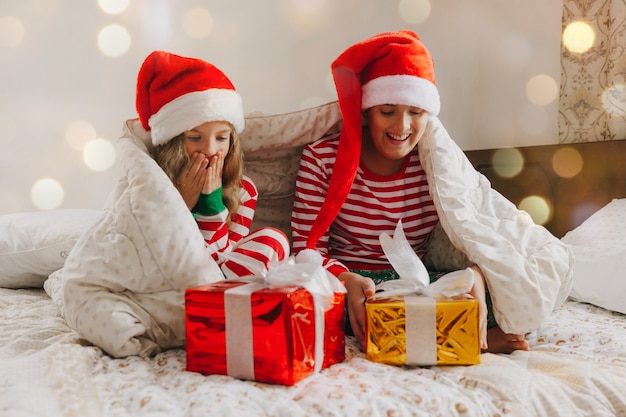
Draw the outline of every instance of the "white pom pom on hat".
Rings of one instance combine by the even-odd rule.
[[[139,119],[144,129],[151,132],[153,145],[162,145],[185,131],[207,122],[216,121],[225,121],[231,123],[239,134],[243,130],[245,125],[242,99],[227,76],[214,65],[199,59],[185,57],[163,51],[153,51],[144,61],[140,69],[137,80],[136,107]]]

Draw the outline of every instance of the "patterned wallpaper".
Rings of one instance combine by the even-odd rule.
[[[559,106],[559,143],[589,142],[626,139],[626,0],[572,0],[564,2],[562,22],[564,32],[561,63],[562,71]],[[579,45],[588,42],[588,48],[568,47],[566,39],[567,30],[577,24],[580,30],[571,39]]]

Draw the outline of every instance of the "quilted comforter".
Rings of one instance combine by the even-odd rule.
[[[149,356],[163,349],[184,345],[185,335],[184,310],[184,288],[224,279],[222,273],[205,248],[205,243],[194,220],[180,195],[164,172],[148,154],[149,134],[137,128],[137,123],[128,122],[118,143],[118,151],[125,174],[111,194],[105,210],[97,223],[81,236],[70,253],[63,268],[50,275],[44,287],[62,313],[69,326],[90,342],[101,347],[112,356],[121,357],[131,355]]]
[[[129,355],[150,356],[162,350],[184,345],[184,327],[183,294],[185,288],[222,279],[222,274],[205,250],[202,238],[192,217],[171,182],[148,154],[149,134],[141,129],[136,121],[128,121],[119,142],[119,153],[125,176],[114,190],[101,218],[76,243],[63,268],[50,275],[44,286],[70,326],[84,338],[101,347],[112,356],[121,357]],[[443,230],[454,247],[482,269],[490,289],[496,318],[505,332],[525,333],[539,327],[552,311],[565,301],[571,286],[573,257],[570,249],[493,189],[487,179],[476,171],[436,118],[432,118],[429,129],[418,145]],[[247,134],[242,140],[250,175],[257,185],[261,196],[270,190],[264,184],[267,174],[254,169],[268,166],[285,181],[287,191],[284,206],[288,210],[299,153],[302,145],[336,131],[340,115],[335,102],[303,113],[247,118]],[[288,221],[289,213],[269,219],[278,227]],[[271,166],[273,160],[280,161],[285,166]],[[259,209],[263,212],[263,201],[259,200]]]

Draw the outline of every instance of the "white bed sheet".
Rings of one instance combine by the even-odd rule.
[[[96,347],[90,346],[69,329],[44,291],[0,289],[0,415],[4,417],[40,416],[290,416],[551,416],[626,416],[626,321],[624,315],[571,300],[553,314],[541,328],[528,336],[533,350],[509,355],[482,354],[480,365],[465,367],[396,367],[370,362],[356,349],[354,339],[348,338],[346,360],[300,382],[291,388],[239,380],[224,376],[206,376],[185,371],[185,353],[183,349],[170,350],[147,359],[136,357],[112,359]]]

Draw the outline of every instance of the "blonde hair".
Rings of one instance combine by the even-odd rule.
[[[243,153],[241,149],[239,137],[231,124],[231,129],[229,150],[225,158],[222,176],[222,196],[224,204],[229,211],[226,222],[229,223],[233,214],[237,211],[240,203],[239,195],[242,187],[243,169]],[[162,145],[159,145],[152,149],[151,154],[153,158],[163,170],[177,188],[176,180],[190,159],[185,150],[184,142],[185,138],[184,132]]]

